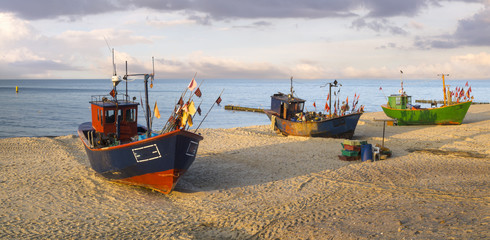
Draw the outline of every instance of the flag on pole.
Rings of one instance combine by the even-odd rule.
[[[468,87],[468,80],[465,85],[465,87]]]
[[[188,112],[184,111],[183,111],[182,115],[181,124],[180,122],[181,127],[184,127],[186,124],[188,120],[189,115]]]
[[[181,96],[178,102],[178,105],[183,105],[183,100]]]
[[[199,105],[196,111],[197,111],[198,114],[201,115],[201,110],[200,105]]]
[[[221,97],[217,97],[219,98],[216,100],[216,102],[218,105],[219,107],[222,100]]]
[[[328,111],[329,109],[328,102],[326,102],[324,111]]]
[[[313,105],[316,109],[316,104],[317,103],[313,102]]]
[[[197,87],[197,83],[194,78],[193,78],[189,84],[188,88],[191,92],[192,91]]]
[[[188,111],[191,116],[192,116],[196,113],[196,109],[195,106],[194,101],[191,101],[188,106]]]
[[[189,115],[187,121],[187,125],[188,123],[189,127],[192,127],[193,126],[193,122],[192,117],[193,116]]]
[[[114,89],[112,89],[112,92],[111,90],[110,95],[114,98],[116,95],[116,93]]]
[[[194,94],[200,98],[202,95],[201,91],[200,91],[199,87],[195,90]]]
[[[328,101],[330,97],[330,92],[327,96],[327,101]]]
[[[161,116],[160,115],[159,111],[156,100],[155,102],[154,111],[154,116],[158,118],[159,120]]]

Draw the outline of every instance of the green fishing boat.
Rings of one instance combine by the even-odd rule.
[[[388,97],[388,103],[381,106],[384,112],[387,116],[396,120],[398,125],[457,125],[461,124],[472,102],[472,97],[470,97],[471,87],[466,91],[462,88],[451,91],[446,87],[444,78],[445,74],[442,73],[444,97],[444,102],[442,106],[438,107],[424,108],[420,108],[420,105],[412,105],[412,99],[403,90],[403,80],[402,83],[402,89],[400,90],[400,94],[393,94]]]

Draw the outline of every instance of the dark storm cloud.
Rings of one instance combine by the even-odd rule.
[[[404,1],[382,0],[305,0],[301,1],[295,0],[178,0],[80,0],[76,1],[58,0],[25,0],[19,1],[1,0],[0,11],[11,12],[24,19],[45,19],[61,17],[75,18],[95,14],[141,8],[146,8],[163,11],[181,11],[192,17],[197,18],[195,13],[203,14],[214,20],[241,18],[251,19],[256,18],[316,18],[357,16],[353,10],[364,9],[368,11],[368,17],[414,16],[422,9],[432,4],[438,5],[436,0],[416,0]]]
[[[111,12],[123,9],[110,0],[79,0],[75,1],[59,0],[24,0],[18,1],[4,0],[0,0],[0,12],[12,12],[21,18],[30,20],[43,19],[48,19],[62,17],[67,17],[73,19],[87,15],[100,14],[100,13]]]

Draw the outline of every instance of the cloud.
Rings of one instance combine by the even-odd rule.
[[[426,38],[417,37],[414,43],[415,46],[421,49],[442,48],[454,48],[464,46],[490,46],[490,0],[485,3],[485,8],[476,14],[469,18],[463,19],[458,21],[458,25],[455,32]]]
[[[0,11],[12,12],[24,19],[53,19],[61,17],[66,17],[71,20],[90,15],[144,8],[166,12],[181,11],[189,16],[191,20],[201,19],[205,21],[210,18],[217,20],[229,19],[282,18],[312,18],[349,17],[358,16],[354,11],[365,8],[368,12],[367,16],[373,18],[382,18],[398,16],[413,16],[430,4],[437,5],[435,0],[419,0],[403,1],[381,0],[306,0],[302,1],[292,0],[250,0],[246,1],[240,0],[164,0],[160,1],[152,0],[88,0],[80,1],[46,0],[41,1],[33,0],[24,0],[22,1],[4,1],[0,7]]]
[[[359,30],[363,28],[367,28],[372,30],[376,32],[388,32],[394,35],[405,35],[408,33],[403,29],[394,25],[387,20],[383,18],[384,19],[374,20],[368,22],[363,18],[358,18],[358,19],[352,22],[352,26],[350,26]]]
[[[167,21],[161,20],[157,18],[153,18],[147,17],[146,22],[146,24],[159,28],[161,28],[173,26],[184,25],[195,24],[196,22],[196,20],[186,19],[175,20]]]

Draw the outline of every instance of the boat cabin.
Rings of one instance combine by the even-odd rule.
[[[280,118],[286,119],[289,120],[298,113],[304,112],[303,111],[305,100],[299,98],[295,98],[291,95],[287,95],[283,93],[278,93],[271,96],[271,111],[272,111],[278,114]]]
[[[91,104],[92,120],[92,126],[96,132],[102,133],[106,136],[113,134],[119,137],[119,141],[125,141],[137,135],[137,113],[138,103],[127,99],[120,99],[110,100],[105,96],[92,96]]]
[[[411,96],[409,96],[405,94],[393,94],[389,96],[388,97],[388,104],[390,108],[395,109],[410,109],[411,107],[412,99],[411,101]]]

